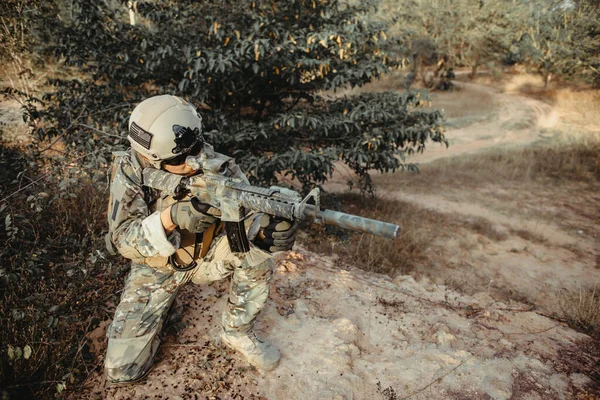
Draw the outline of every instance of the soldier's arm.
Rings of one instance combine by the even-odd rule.
[[[165,257],[174,253],[179,246],[179,234],[175,231],[175,227],[170,218],[169,208],[162,212],[158,211],[150,214],[148,206],[145,201],[142,187],[135,182],[131,175],[127,157],[124,157],[111,183],[110,191],[112,206],[112,213],[108,216],[109,222],[109,230],[113,244],[121,255],[127,258],[135,260],[159,255]]]

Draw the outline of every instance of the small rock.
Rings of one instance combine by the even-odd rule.
[[[441,346],[443,346],[448,345],[448,344],[456,339],[455,336],[442,330],[439,330],[435,335],[437,343]]]

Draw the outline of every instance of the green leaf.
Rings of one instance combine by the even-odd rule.
[[[56,390],[59,394],[63,392],[67,387],[67,386],[65,382],[61,382],[56,385]]]
[[[25,359],[29,359],[32,353],[32,348],[28,345],[26,345],[23,350]]]

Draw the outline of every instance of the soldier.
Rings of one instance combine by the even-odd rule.
[[[251,239],[251,251],[243,254],[231,252],[225,235],[220,230],[220,211],[193,198],[185,197],[176,199],[144,185],[142,169],[152,167],[183,176],[189,176],[199,173],[185,164],[185,157],[203,152],[204,142],[201,133],[201,118],[190,104],[175,96],[163,95],[149,98],[138,105],[130,116],[128,137],[131,147],[119,160],[114,171],[110,188],[108,245],[113,247],[123,256],[133,261],[113,320],[107,331],[108,341],[105,370],[108,381],[113,384],[133,382],[144,377],[150,369],[160,341],[159,334],[180,287],[189,282],[200,284],[230,277],[229,298],[222,315],[222,325],[219,336],[222,343],[244,355],[250,364],[260,369],[269,370],[277,366],[280,356],[277,349],[254,333],[253,328],[254,322],[267,300],[272,272],[272,253],[292,249],[296,235],[296,223],[265,215],[250,218],[246,223],[247,228],[254,225],[250,230],[260,232]]]

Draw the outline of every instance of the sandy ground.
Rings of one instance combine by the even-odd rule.
[[[591,384],[595,359],[579,350],[590,339],[517,303],[502,303],[483,293],[473,296],[466,296],[440,285],[415,281],[408,276],[390,277],[366,273],[353,267],[341,268],[335,259],[319,256],[301,248],[279,261],[272,296],[257,330],[280,348],[283,358],[276,371],[264,374],[249,368],[237,355],[214,346],[211,341],[225,296],[225,286],[187,287],[180,297],[185,305],[184,320],[189,325],[176,335],[169,335],[159,355],[159,360],[145,382],[125,388],[105,389],[101,378],[96,375],[94,389],[81,395],[87,398],[130,399],[258,398],[275,399],[396,399],[404,398],[439,399],[451,398],[492,399],[525,398],[529,399],[572,398]],[[91,336],[97,345],[103,341],[101,328]]]
[[[168,329],[156,364],[145,382],[122,388],[106,388],[101,374],[90,376],[84,393],[73,394],[73,398],[140,399],[449,399],[595,399],[600,393],[600,353],[597,342],[548,316],[556,310],[556,293],[563,288],[574,288],[600,279],[598,248],[598,223],[563,202],[565,195],[544,187],[533,193],[520,193],[491,183],[478,190],[458,187],[450,191],[395,190],[388,178],[380,180],[379,195],[416,203],[439,213],[487,220],[506,237],[496,242],[472,232],[457,232],[451,240],[439,243],[438,266],[456,276],[451,286],[433,274],[417,282],[410,276],[391,277],[367,273],[333,258],[316,255],[298,245],[295,251],[279,258],[269,303],[258,325],[258,331],[280,349],[283,358],[278,369],[264,374],[250,367],[237,355],[212,343],[226,296],[226,283],[199,287],[187,286],[180,295],[184,320]],[[490,113],[468,122],[463,115],[450,119],[450,149],[429,149],[415,161],[423,163],[500,146],[524,146],[565,125],[560,110],[539,101],[476,84],[462,83],[463,93],[478,93],[490,101]],[[100,362],[105,346],[105,324],[89,336]],[[600,206],[598,192],[576,200],[594,216]],[[342,170],[328,186],[330,190],[345,191],[345,178]],[[531,201],[528,197],[539,198],[541,192],[548,200]],[[540,217],[549,213],[562,218]]]
[[[430,146],[426,151],[411,158],[411,162],[422,163],[432,161],[440,158],[477,152],[488,148],[502,146],[515,146],[529,144],[539,139],[540,129],[554,127],[559,121],[559,113],[549,105],[537,100],[514,94],[506,94],[493,87],[464,82],[456,83],[464,96],[471,96],[493,102],[494,112],[489,114],[483,121],[469,124],[469,117],[456,118],[450,119],[450,125],[447,135],[449,139],[450,146]],[[468,124],[468,125],[455,130],[454,126]]]

